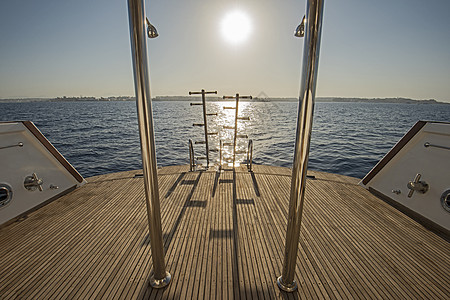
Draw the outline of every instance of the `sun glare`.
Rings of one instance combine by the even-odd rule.
[[[221,23],[221,31],[223,36],[225,40],[233,44],[238,44],[246,40],[249,36],[252,30],[252,26],[248,15],[241,11],[232,11],[225,16]]]

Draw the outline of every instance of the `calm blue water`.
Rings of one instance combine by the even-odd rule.
[[[135,102],[35,102],[31,103],[0,103],[0,121],[23,120],[31,120],[78,171],[85,177],[107,173],[141,168],[140,151]],[[310,169],[335,173],[362,178],[407,131],[418,120],[450,121],[450,105],[429,105],[346,103],[316,103],[309,165]],[[290,167],[292,163],[295,137],[297,110],[297,103],[255,103],[240,103],[240,116],[249,116],[252,120],[239,122],[239,131],[248,135],[254,142],[254,163]],[[202,123],[201,106],[190,106],[188,102],[154,102],[153,106],[158,165],[163,166],[179,164],[188,164],[188,139],[203,140],[203,127],[193,127],[191,123]],[[232,130],[221,130],[222,125],[232,126],[234,111],[221,109],[225,105],[230,105],[220,102],[208,103],[209,112],[218,112],[218,117],[208,117],[210,131],[219,131],[219,136],[211,139],[211,148],[217,148],[219,139],[230,140],[232,136]],[[200,155],[204,145],[196,145],[196,154]],[[217,161],[219,153],[211,153],[213,160]],[[238,144],[240,149],[246,149],[246,143]]]

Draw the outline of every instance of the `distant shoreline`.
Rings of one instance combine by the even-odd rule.
[[[315,102],[356,103],[381,103],[414,104],[450,104],[449,102],[441,102],[434,99],[417,100],[406,98],[355,98],[333,97],[318,97]],[[122,96],[118,97],[102,97],[98,98],[94,97],[68,97],[46,98],[32,98],[10,99],[0,99],[0,103],[35,102],[73,102],[96,101],[94,102],[103,101],[135,101],[135,98],[130,96]],[[152,99],[152,101],[197,101],[200,97],[190,96],[158,96]],[[297,102],[298,98],[260,98],[256,97],[251,100],[241,100],[247,102]],[[228,100],[224,100],[220,97],[208,97],[208,101],[230,101]]]

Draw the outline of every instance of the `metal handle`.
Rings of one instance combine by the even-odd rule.
[[[3,149],[11,148],[16,147],[23,147],[23,143],[21,142],[18,143],[13,145],[4,146],[0,147],[0,150]]]
[[[422,174],[416,174],[416,175],[413,182],[411,181],[410,180],[407,184],[407,188],[410,189],[410,190],[407,196],[410,198],[412,197],[415,191],[417,191],[421,193],[425,193],[428,191],[429,187],[429,186],[426,182],[422,181],[420,181],[421,175]]]
[[[189,139],[189,156],[190,166],[190,170],[191,172],[194,171],[195,167],[195,158],[194,154],[193,143],[191,139]]]
[[[43,184],[43,180],[39,178],[38,177],[36,173],[32,173],[32,175],[25,177],[24,182],[24,186],[28,191],[32,191],[36,190],[36,188],[40,190],[38,191],[43,191],[42,184]]]
[[[427,141],[424,145],[424,147],[429,148],[427,147],[432,147],[448,150],[450,150],[450,147],[438,145],[431,144],[428,142]]]
[[[250,139],[248,143],[247,160],[247,167],[249,171],[252,171],[252,165],[253,149],[253,141]]]
[[[222,167],[222,157],[223,145],[223,141],[221,140],[220,139],[219,155],[219,169],[223,168]]]
[[[190,171],[194,171],[195,167],[195,158],[194,154],[193,143],[191,139],[189,139],[189,155],[190,167]]]

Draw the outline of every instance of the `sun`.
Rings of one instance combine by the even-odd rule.
[[[252,25],[250,20],[247,14],[239,10],[235,10],[226,14],[221,23],[221,31],[223,36],[225,40],[233,44],[237,44],[241,43],[246,40],[247,40],[252,30]]]

